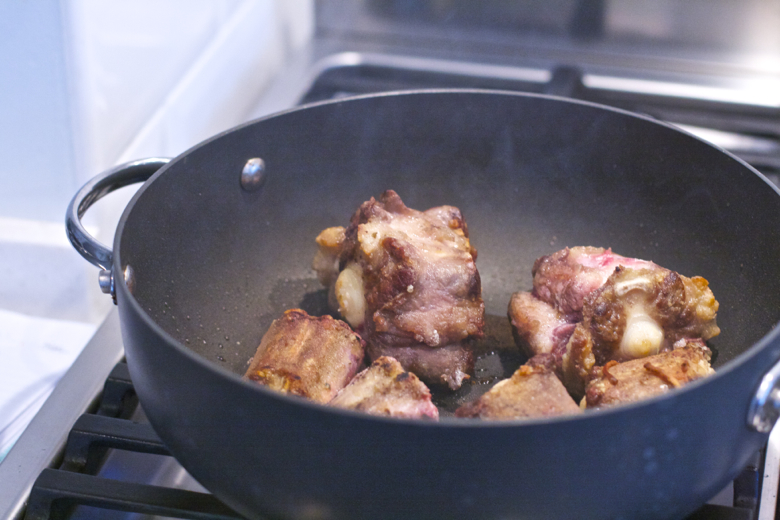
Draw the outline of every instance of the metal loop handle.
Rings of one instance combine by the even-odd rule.
[[[144,182],[163,166],[169,162],[170,158],[148,158],[122,164],[98,175],[85,184],[76,194],[71,201],[66,212],[66,229],[69,240],[75,249],[88,261],[102,270],[100,276],[100,285],[104,292],[113,292],[113,277],[111,273],[113,254],[112,250],[104,245],[89,234],[81,223],[81,219],[87,210],[91,206],[98,200],[115,190],[132,184]]]
[[[750,404],[747,421],[750,427],[761,433],[768,433],[773,427],[780,416],[780,362],[777,362],[764,376]]]

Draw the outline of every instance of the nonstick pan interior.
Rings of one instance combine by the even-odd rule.
[[[478,371],[472,385],[439,402],[447,411],[512,371],[522,360],[513,345],[506,310],[511,293],[531,287],[531,268],[535,259],[567,246],[584,245],[611,247],[616,253],[648,259],[684,274],[705,276],[721,306],[717,319],[723,333],[710,342],[716,354],[715,368],[721,367],[763,337],[780,319],[780,281],[775,266],[780,254],[780,199],[768,182],[736,159],[695,138],[640,117],[592,105],[536,96],[464,91],[371,96],[316,105],[250,124],[219,136],[179,157],[140,191],[129,208],[117,248],[123,265],[131,265],[136,275],[134,296],[156,323],[188,349],[240,376],[272,320],[294,306],[315,314],[327,314],[326,295],[311,269],[317,233],[327,226],[344,225],[361,202],[394,188],[409,207],[422,210],[445,203],[459,207],[467,220],[472,243],[476,246],[487,314],[487,336],[479,344]],[[260,156],[267,166],[267,179],[260,192],[243,191],[238,180],[245,161]]]

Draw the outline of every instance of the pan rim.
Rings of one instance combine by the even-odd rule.
[[[359,420],[374,421],[388,421],[394,424],[404,423],[417,427],[498,428],[535,427],[589,420],[656,406],[663,406],[676,398],[714,384],[750,361],[774,343],[780,344],[780,320],[757,341],[717,370],[712,376],[689,383],[683,388],[647,399],[610,408],[592,409],[582,414],[554,417],[488,421],[477,419],[443,417],[440,421],[432,421],[376,416],[356,411],[330,407],[301,398],[280,393],[243,380],[240,376],[192,351],[158,325],[128,289],[121,279],[116,289],[124,303],[129,305],[137,316],[170,347],[204,369],[226,377],[231,384],[237,384],[268,397],[323,413],[341,415]],[[628,117],[642,120],[690,137],[724,154],[761,179],[780,197],[780,189],[760,172],[735,155],[683,129],[645,115],[592,102],[551,95],[487,89],[458,89],[439,88],[392,91],[359,95],[310,103],[267,115],[230,128],[194,145],[174,158],[151,177],[138,189],[125,208],[117,226],[113,247],[113,268],[116,273],[122,272],[121,240],[125,226],[136,203],[156,180],[194,151],[228,134],[267,120],[312,108],[376,98],[416,95],[438,95],[442,94],[465,95],[469,94],[510,96],[521,98],[539,98],[575,105],[582,105],[621,114]],[[774,362],[780,358],[779,353]]]

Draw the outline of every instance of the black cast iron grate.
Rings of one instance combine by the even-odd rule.
[[[193,520],[242,520],[240,516],[213,496],[207,493],[115,479],[102,474],[101,470],[108,455],[113,451],[126,451],[142,454],[170,457],[170,453],[149,424],[132,420],[138,404],[126,364],[120,362],[112,371],[106,382],[99,406],[95,412],[82,415],[72,428],[60,463],[57,468],[45,469],[37,479],[31,491],[26,511],[25,520],[64,520],[82,516],[84,509],[96,509]],[[750,520],[755,518],[760,490],[761,454],[757,453],[755,459],[734,482],[734,507],[707,504],[685,520]],[[107,518],[93,514],[85,516],[92,518]]]
[[[138,404],[126,364],[118,363],[107,379],[97,412],[81,415],[70,432],[61,462],[57,468],[44,469],[34,484],[30,494],[25,516],[25,520],[64,520],[72,517],[79,507],[92,508],[194,520],[234,520],[242,518],[211,494],[120,480],[101,475],[102,464],[111,450],[123,450],[135,453],[170,456],[168,450],[148,423],[134,422],[131,418],[137,410]]]

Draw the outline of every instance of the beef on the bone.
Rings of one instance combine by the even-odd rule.
[[[618,255],[608,249],[586,246],[579,246],[561,250],[536,260],[532,269],[533,281],[533,294],[556,309],[571,321],[580,321],[585,297],[603,285],[618,266],[652,269],[659,268],[656,264],[645,260],[629,258]]]
[[[585,297],[603,285],[618,265],[657,267],[651,262],[623,257],[605,249],[585,246],[564,249],[536,260],[532,269],[533,281],[533,292],[517,292],[512,295],[509,305],[508,313],[516,343],[529,358],[542,353],[553,353],[558,359],[560,372],[561,360],[577,322],[581,321]]]
[[[610,361],[606,365],[594,368],[594,377],[587,385],[583,404],[589,408],[608,407],[624,403],[638,401],[662,394],[694,380],[712,375],[715,371],[710,367],[711,352],[701,340],[680,340],[673,350],[650,356],[621,363]]]
[[[680,340],[708,340],[721,332],[716,323],[718,304],[704,277],[689,278],[662,268],[652,270],[617,267],[604,285],[586,297],[582,321],[578,323],[563,356],[564,379],[571,392],[578,394],[583,391],[593,367],[604,365],[611,360],[621,362],[645,357],[668,351]]]
[[[405,371],[399,362],[392,357],[380,356],[371,365],[360,373],[330,401],[329,406],[356,410],[375,415],[409,418],[418,418],[438,420],[439,416],[438,410],[431,400],[430,390],[413,373]]]
[[[466,417],[490,420],[508,419],[518,419],[576,414],[581,412],[580,408],[568,393],[551,368],[543,363],[537,364],[529,363],[518,368],[510,378],[501,381],[479,398],[458,408],[454,414],[458,417]]]
[[[423,212],[408,208],[394,191],[388,189],[377,201],[373,198],[359,206],[347,228],[327,228],[317,238],[319,249],[313,264],[321,281],[328,284],[339,312],[368,341],[371,360],[385,354],[395,356],[407,370],[414,372],[428,384],[444,384],[455,390],[473,369],[473,358],[467,340],[483,336],[484,306],[479,275],[475,265],[476,251],[471,245],[466,224],[459,210],[451,206],[435,207]]]
[[[575,326],[573,322],[567,320],[565,316],[555,308],[528,292],[518,292],[513,294],[510,300],[508,314],[512,325],[516,343],[520,346],[524,353],[530,357],[540,354],[546,354],[551,353],[559,347],[566,344]]]
[[[625,361],[670,350],[675,342],[682,339],[710,339],[720,332],[715,320],[718,304],[703,277],[689,278],[645,260],[626,258],[603,249],[590,247],[575,247],[565,249],[539,259],[534,264],[533,294],[514,295],[509,308],[509,315],[521,344],[533,354],[542,353],[551,345],[560,365],[557,370],[570,393],[578,398],[582,396],[594,366],[603,365],[609,361]],[[571,333],[564,344],[560,336],[569,329]],[[567,330],[561,322],[575,325]]]
[[[415,374],[422,379],[439,385],[444,384],[453,389],[460,387],[473,371],[474,365],[473,353],[469,347],[460,343],[456,343],[437,348],[417,345],[405,346],[384,345],[376,342],[367,344],[366,351],[370,359],[377,359],[382,356],[389,356],[398,360],[405,369]]]
[[[352,379],[362,365],[366,346],[360,336],[354,333],[346,323],[328,316],[318,317],[310,316],[302,309],[292,309],[285,312],[283,316],[273,322],[263,338],[245,374],[244,378],[281,392],[308,398],[321,403],[327,403]]]

